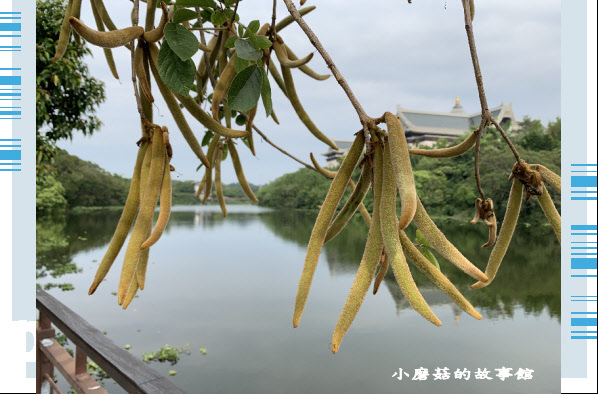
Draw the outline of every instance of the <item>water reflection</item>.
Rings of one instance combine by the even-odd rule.
[[[530,228],[519,226],[498,274],[492,285],[478,291],[470,291],[468,286],[475,282],[437,254],[443,272],[474,306],[486,309],[490,315],[512,317],[516,306],[521,305],[527,313],[539,314],[546,308],[551,316],[560,318],[560,247],[549,226]],[[78,270],[71,260],[74,254],[98,248],[104,248],[109,242],[120,215],[119,211],[93,211],[85,214],[71,215],[66,219],[48,223],[42,222],[37,225],[38,276],[43,277],[49,272],[55,277]],[[165,233],[196,228],[213,230],[226,224],[233,223],[242,230],[256,221],[263,223],[275,236],[306,248],[317,213],[310,211],[272,211],[255,206],[231,205],[227,219],[223,217],[217,206],[175,207]],[[367,237],[368,228],[360,218],[356,216],[338,236],[325,246],[323,252],[330,276],[345,275],[354,275],[358,267]],[[474,263],[483,271],[491,250],[481,248],[487,235],[484,227],[452,222],[439,224],[447,236]],[[415,281],[429,303],[452,305],[452,301],[439,290],[418,270],[410,266]],[[398,310],[408,307],[390,271],[384,282],[395,300]],[[411,225],[406,232],[414,239],[414,229]]]
[[[215,206],[175,208],[164,236],[151,252],[147,287],[127,311],[120,310],[112,293],[117,287],[119,267],[112,270],[92,298],[85,293],[118,221],[120,211],[91,212],[50,223],[38,223],[38,272],[42,285],[54,279],[49,274],[67,277],[76,289],[69,293],[52,290],[52,294],[101,330],[107,330],[109,337],[119,345],[132,344],[131,352],[138,356],[168,344],[179,347],[191,341],[192,352],[177,365],[176,383],[189,392],[218,392],[271,393],[438,392],[437,382],[429,381],[427,387],[389,379],[397,368],[435,367],[470,368],[526,367],[537,370],[533,382],[474,382],[441,386],[444,393],[512,392],[517,393],[556,391],[559,381],[559,357],[560,281],[559,247],[550,228],[519,228],[498,276],[491,286],[474,292],[468,289],[474,281],[440,258],[441,269],[485,318],[478,322],[463,313],[419,271],[412,269],[413,277],[429,304],[444,324],[439,328],[427,323],[409,306],[392,275],[387,276],[377,296],[369,294],[339,353],[333,357],[326,347],[360,261],[367,235],[367,228],[358,217],[323,250],[301,326],[294,331],[290,325],[296,287],[316,212],[276,212],[253,207],[231,206],[226,220]],[[440,225],[450,239],[480,268],[484,268],[490,251],[480,248],[487,236],[484,227],[448,222]],[[168,374],[169,366],[155,366],[162,374]],[[108,386],[110,393],[124,393],[115,386]],[[197,350],[204,346],[209,350],[205,357]]]

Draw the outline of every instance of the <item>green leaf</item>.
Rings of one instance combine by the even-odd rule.
[[[236,56],[235,59],[234,67],[237,74],[241,71],[249,66],[249,61]]]
[[[426,239],[419,229],[417,230],[416,231],[416,236],[418,243],[419,243],[433,249],[433,247]]]
[[[180,57],[181,60],[185,61],[191,58],[198,50],[198,41],[195,35],[180,24],[171,23],[167,23],[164,29],[164,35],[170,47],[175,54]]]
[[[259,68],[255,65],[246,68],[236,75],[232,82],[228,92],[228,103],[231,109],[234,109],[240,111],[247,111],[255,107],[259,99],[261,91],[263,78]]]
[[[239,25],[238,28],[238,33],[239,37],[243,37],[244,29],[242,25]]]
[[[200,7],[204,8],[207,7],[212,8],[216,8],[216,3],[212,0],[177,0],[175,4],[179,7]]]
[[[224,11],[225,17],[226,15],[227,20],[231,20],[234,12],[234,10],[230,9],[225,9]],[[235,16],[235,22],[238,22],[240,18],[238,13],[236,13]]]
[[[247,27],[248,32],[250,30],[255,34],[257,33],[260,27],[260,23],[259,20],[252,20]]]
[[[173,19],[174,24],[175,23],[179,23],[184,21],[188,21],[193,19],[197,19],[200,15],[196,12],[188,9],[182,8],[175,11]]]
[[[201,145],[203,146],[207,146],[209,143],[213,135],[212,131],[207,130],[202,140]]]
[[[246,120],[244,116],[243,115],[239,115],[235,118],[235,122],[238,126],[242,126],[246,124]]]
[[[158,56],[158,71],[160,76],[166,85],[172,90],[186,97],[189,95],[189,91],[193,85],[196,71],[194,62],[191,58],[183,62],[170,47],[169,42],[165,41],[161,47]]]
[[[200,15],[202,19],[202,23],[204,23],[210,21],[211,21],[212,10],[208,9],[205,8],[200,11]]]
[[[254,44],[257,48],[262,49],[266,49],[272,46],[272,43],[267,37],[263,36],[257,36],[255,37],[256,43]]]
[[[243,39],[239,39],[235,41],[235,46],[237,57],[247,60],[254,61],[262,58],[262,52],[254,47],[251,43]]]
[[[272,110],[271,89],[268,78],[266,72],[263,68],[259,67],[262,78],[261,95],[267,117],[271,115]]]
[[[228,48],[233,48],[234,46],[235,41],[238,39],[236,36],[230,36],[225,43],[225,47]]]
[[[226,22],[226,18],[223,12],[219,10],[217,10],[212,13],[211,17],[211,21],[214,26],[219,26],[225,23]]]
[[[422,253],[427,260],[437,267],[440,272],[440,266],[438,261],[436,258],[428,248],[424,246],[422,249]]]
[[[236,3],[241,0],[224,0],[225,7],[226,6],[230,6]]]

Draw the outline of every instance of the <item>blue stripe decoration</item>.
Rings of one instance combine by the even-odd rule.
[[[0,76],[0,85],[21,85],[21,76]]]
[[[572,176],[571,179],[571,186],[574,187],[597,187],[597,183],[598,177],[596,176]]]
[[[21,160],[21,150],[0,150],[0,160]]]
[[[597,326],[597,318],[571,318],[571,326],[576,326],[574,327],[582,326],[589,327],[593,326]]]
[[[598,230],[598,225],[571,225],[571,230]]]
[[[7,32],[20,32],[21,30],[21,23],[0,23],[0,31]]]
[[[572,258],[571,261],[571,268],[574,269],[597,269],[597,258]]]

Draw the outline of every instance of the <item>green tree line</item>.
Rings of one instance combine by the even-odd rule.
[[[474,174],[474,149],[465,154],[457,157],[440,160],[415,155],[411,156],[413,171],[419,195],[428,212],[435,216],[457,217],[462,219],[474,217],[474,202],[478,196]],[[292,209],[317,209],[324,199],[331,181],[312,170],[304,168],[293,173],[287,174],[262,187],[258,192],[259,204],[266,207]],[[511,185],[508,180],[511,169],[515,161],[510,150],[496,129],[492,128],[487,129],[481,143],[480,167],[482,188],[487,196],[493,199],[498,218],[503,217]],[[520,124],[518,130],[511,135],[520,154],[529,164],[541,163],[560,175],[560,135],[561,123],[560,118],[544,127],[541,122],[526,117]],[[522,217],[532,224],[543,218],[541,209],[534,207],[538,202],[531,198],[523,207]],[[442,148],[458,144],[468,136],[463,136],[450,143],[441,138],[432,148]],[[373,200],[370,192],[363,202],[371,213],[373,206]],[[556,205],[560,209],[560,196],[549,188]],[[353,177],[356,182],[360,174],[358,170]],[[343,199],[348,198],[348,190]]]
[[[83,160],[62,150],[57,150],[53,158],[52,170],[53,176],[38,177],[37,186],[36,204],[38,216],[50,216],[63,215],[67,210],[83,207],[119,207],[124,206],[129,191],[130,179],[106,171],[97,164]],[[186,181],[172,180],[173,196],[173,205],[187,205],[200,204],[201,200],[195,197],[194,181]],[[238,183],[223,185],[223,191],[226,198],[233,200],[248,201]],[[255,193],[258,189],[258,186],[250,184]]]

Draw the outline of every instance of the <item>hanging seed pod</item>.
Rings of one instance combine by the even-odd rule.
[[[483,273],[474,265],[462,255],[460,251],[455,248],[438,228],[429,216],[418,197],[417,204],[417,208],[414,220],[415,224],[435,250],[439,252],[444,257],[458,268],[473,278],[483,282],[487,281],[488,277]]]
[[[400,230],[400,236],[401,244],[406,255],[412,263],[444,292],[464,311],[479,321],[482,317],[450,281],[446,276],[442,274],[438,268],[428,261],[425,257],[410,240],[403,230]]]
[[[364,144],[364,137],[362,132],[359,132],[356,137],[347,155],[333,180],[313,228],[308,246],[303,271],[300,280],[296,297],[293,321],[293,326],[297,327],[300,321],[307,299],[313,277],[325,239],[327,230],[341,198],[344,193],[349,181],[363,150]]]
[[[521,182],[514,180],[511,189],[506,211],[496,243],[492,250],[485,272],[488,279],[486,282],[478,282],[471,286],[472,290],[482,288],[490,284],[496,275],[502,261],[510,243],[515,230],[522,202],[523,192],[523,186]]]
[[[417,207],[417,195],[406,138],[401,124],[398,118],[390,112],[386,112],[384,116],[388,129],[389,154],[393,168],[394,175],[401,199],[401,215],[399,221],[399,225],[400,229],[405,229],[410,223],[415,215]]]
[[[382,253],[383,243],[380,225],[380,198],[374,199],[374,208],[373,212],[374,216],[369,232],[362,259],[347,299],[338,320],[333,334],[331,350],[336,353],[345,335],[356,316],[361,306],[374,277],[376,269]],[[381,143],[375,144],[374,163],[374,195],[379,196],[382,189],[382,152]],[[369,168],[367,172],[371,172]]]
[[[91,44],[105,48],[115,48],[126,44],[139,37],[143,34],[143,28],[139,26],[135,26],[107,32],[101,32],[90,28],[76,18],[71,16],[69,19],[71,26],[86,40]]]
[[[435,158],[449,158],[458,156],[463,154],[470,150],[475,145],[477,137],[478,131],[478,130],[472,132],[468,138],[459,144],[455,146],[447,148],[437,149],[412,149],[408,151],[412,154]]]
[[[558,211],[555,206],[553,201],[545,186],[542,194],[536,196],[546,217],[553,228],[560,244],[561,240],[561,217]]]
[[[412,277],[403,252],[399,235],[399,228],[396,215],[396,179],[393,168],[391,149],[388,149],[388,143],[384,150],[383,159],[383,183],[382,190],[378,198],[381,198],[380,207],[380,221],[382,235],[384,243],[384,248],[389,259],[390,265],[401,290],[412,307],[423,317],[437,326],[442,326],[441,321],[436,317],[419,291]]]
[[[140,200],[140,184],[141,172],[144,160],[146,157],[151,157],[151,153],[147,154],[149,142],[144,140],[139,148],[129,191],[125,205],[113,236],[96,272],[93,282],[89,289],[88,294],[93,294],[108,272],[119,253],[125,241],[136,216]]]

